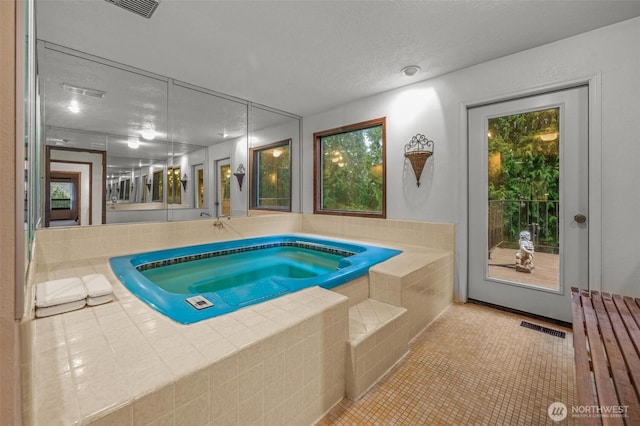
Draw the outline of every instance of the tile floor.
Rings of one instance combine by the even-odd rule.
[[[560,401],[571,407],[574,401],[574,377],[572,335],[570,329],[487,307],[471,304],[453,304],[426,331],[414,341],[406,358],[395,366],[391,372],[357,402],[344,399],[318,422],[316,426],[339,425],[530,425],[556,424],[547,416],[547,409],[552,402]],[[567,332],[565,339],[560,338],[519,326],[522,320]],[[569,417],[561,424],[574,424],[574,419]]]

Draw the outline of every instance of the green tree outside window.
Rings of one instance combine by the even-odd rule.
[[[316,187],[316,212],[377,217],[386,217],[384,168],[385,150],[384,144],[385,132],[385,118],[315,134],[316,146]]]

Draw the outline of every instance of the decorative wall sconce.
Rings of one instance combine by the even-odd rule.
[[[146,184],[147,187],[149,191],[151,190],[152,182],[151,178],[150,180],[149,178]]]
[[[427,139],[423,134],[417,134],[410,140],[412,141],[404,146],[404,156],[409,159],[416,177],[418,188],[420,185],[420,178],[425,164],[429,157],[431,157],[433,153],[434,144],[432,140]]]
[[[240,189],[241,192],[242,190],[243,181],[245,174],[245,169],[242,163],[241,163],[234,174],[237,179]]]
[[[186,191],[187,184],[188,180],[188,175],[187,177],[186,172],[181,179],[182,186],[184,191]]]

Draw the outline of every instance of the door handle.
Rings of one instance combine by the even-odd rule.
[[[581,214],[576,214],[574,217],[575,222],[579,223],[577,224],[582,224],[586,222],[587,219],[585,215]]]

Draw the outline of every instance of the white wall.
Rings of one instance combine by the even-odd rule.
[[[313,212],[313,133],[319,131],[383,116],[387,116],[387,217],[393,219],[411,219],[456,223],[456,251],[457,289],[464,298],[466,293],[467,149],[465,106],[564,86],[578,82],[590,82],[590,219],[590,272],[591,288],[640,297],[640,257],[640,233],[636,218],[640,209],[640,169],[637,165],[640,151],[640,17],[538,48],[519,53],[345,105],[327,112],[304,118],[303,147],[303,212]],[[403,156],[403,148],[417,132],[435,141],[434,153],[423,173],[420,188],[416,187],[413,173]]]

